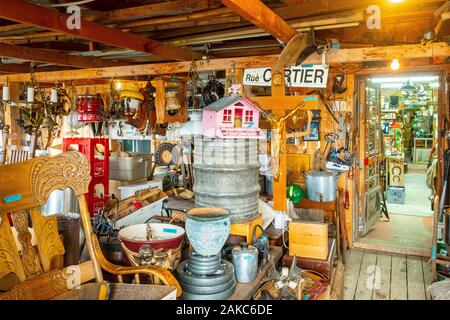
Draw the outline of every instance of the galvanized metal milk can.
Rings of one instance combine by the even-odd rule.
[[[235,272],[236,280],[241,283],[246,283],[251,282],[255,280],[257,274],[258,260],[258,250],[253,246],[243,241],[239,246],[234,247],[232,251],[232,262],[234,266]]]

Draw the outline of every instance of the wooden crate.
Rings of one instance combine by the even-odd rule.
[[[328,253],[328,223],[311,222],[291,221],[289,224],[289,255],[322,260],[327,259]]]
[[[312,270],[322,274],[331,280],[332,271],[336,256],[336,247],[335,243],[336,243],[335,239],[330,238],[328,241],[328,245],[329,247],[327,259],[325,260],[314,259],[301,257],[296,257],[296,264],[299,268],[308,270]],[[286,253],[282,258],[282,266],[290,268],[294,257]]]

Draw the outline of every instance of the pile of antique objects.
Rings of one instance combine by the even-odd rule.
[[[188,77],[174,76],[148,77],[145,81],[114,79],[100,91],[70,82],[57,83],[51,88],[38,82],[32,65],[30,74],[31,82],[20,84],[20,102],[10,100],[10,87],[3,86],[1,153],[0,177],[13,176],[16,183],[0,182],[0,235],[0,291],[0,299],[166,299],[209,300],[231,299],[296,300],[338,299],[342,296],[343,271],[348,243],[342,191],[338,191],[338,181],[352,179],[354,158],[352,147],[351,113],[346,110],[343,100],[339,109],[333,110],[321,91],[305,95],[296,95],[286,100],[286,112],[282,114],[270,111],[270,102],[245,95],[245,88],[236,79],[234,65],[229,66],[230,73],[220,79],[213,71],[201,80],[194,61]],[[287,145],[304,150],[288,160],[286,153]],[[5,109],[14,110],[15,123],[5,124]],[[319,123],[331,124],[333,130],[321,133]],[[11,143],[15,139],[25,139],[29,142],[19,147]],[[9,131],[13,126],[18,127],[23,137]]]

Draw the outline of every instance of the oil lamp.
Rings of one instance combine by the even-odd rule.
[[[165,90],[166,106],[166,110],[169,114],[173,115],[177,113],[177,111],[181,108],[181,104],[177,96],[179,92],[179,84],[177,79],[176,78],[172,78],[166,85]]]

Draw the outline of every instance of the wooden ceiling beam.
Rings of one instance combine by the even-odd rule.
[[[230,10],[227,8],[218,8],[199,12],[189,13],[191,14],[178,15],[166,17],[158,17],[150,19],[142,19],[130,22],[120,23],[118,25],[119,28],[133,28],[145,26],[149,26],[163,24],[181,22],[202,20],[211,17],[230,16]]]
[[[14,64],[16,63],[8,64],[2,64],[4,63],[0,64],[0,72],[5,73],[25,73],[30,71],[30,65],[28,64]]]
[[[7,0],[0,0],[0,17],[14,21],[30,24],[55,31],[72,35],[76,37],[142,52],[146,52],[154,54],[174,60],[181,61],[196,59],[201,59],[202,55],[201,53],[192,52],[191,50],[180,48],[119,30],[104,26],[100,24],[82,19],[81,20],[81,29],[69,29],[66,23],[70,16],[57,10],[49,9],[20,0],[11,1]]]
[[[333,64],[358,63],[370,61],[388,61],[395,58],[400,59],[416,59],[440,57],[446,57],[450,56],[450,48],[448,44],[443,42],[437,42],[435,43],[392,46],[365,48],[331,50],[327,55],[328,63]],[[185,61],[183,62],[178,62],[147,64],[118,67],[101,68],[65,71],[45,72],[38,72],[36,75],[38,81],[47,82],[89,79],[102,79],[119,78],[131,76],[173,74],[189,72],[192,61]],[[197,65],[198,71],[204,71],[223,70],[233,62],[236,68],[246,68],[269,67],[276,63],[279,55],[268,55],[264,56],[257,56],[236,58],[212,59]],[[30,74],[14,74],[16,75],[0,76],[0,84],[11,82],[20,82],[29,81]],[[322,63],[322,57],[316,54],[313,54],[305,60],[304,64],[318,64]]]
[[[0,56],[13,58],[17,58],[32,61],[50,63],[60,65],[77,67],[82,68],[89,68],[108,67],[126,65],[126,63],[121,63],[111,60],[104,60],[100,58],[72,55],[48,49],[39,49],[12,45],[5,43],[0,43]]]
[[[219,1],[209,0],[176,0],[174,1],[162,2],[135,7],[120,9],[97,13],[92,18],[92,20],[99,21],[105,20],[110,21],[126,20],[131,18],[135,19],[143,17],[150,17],[162,15],[188,13],[196,11],[204,10],[216,7],[220,5]]]
[[[246,0],[220,0],[223,4],[244,18],[263,30],[286,43],[297,34],[296,30],[290,26],[287,22],[259,0],[250,1]]]
[[[30,72],[30,63],[16,64],[17,63],[6,64],[0,63],[0,72],[4,73],[13,74],[22,73],[26,73]],[[70,68],[66,66],[63,67],[59,66],[44,66],[36,65],[34,68],[36,72],[43,72],[54,71],[69,70]]]
[[[122,9],[113,10],[104,12],[98,11],[87,13],[83,15],[84,19],[91,21],[116,21],[122,19],[137,19],[144,16],[145,18],[162,15],[188,13],[195,11],[206,10],[218,6],[218,2],[214,0],[176,0],[174,1],[157,3]],[[22,30],[33,26],[29,24],[19,23],[17,24],[4,26],[0,26],[0,33],[5,32]]]
[[[51,42],[36,43],[32,43],[32,42],[24,44],[25,47],[37,48],[55,50],[65,51],[78,52],[90,51],[89,43],[83,43],[68,41],[49,41]],[[94,50],[99,50],[101,46],[97,43],[93,43]]]

